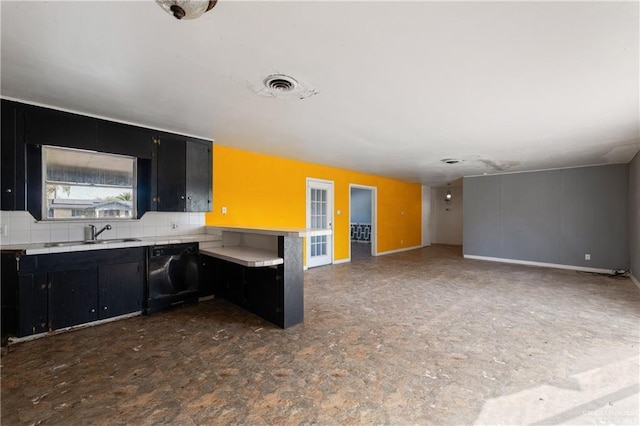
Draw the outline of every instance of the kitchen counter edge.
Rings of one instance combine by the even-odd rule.
[[[45,247],[46,243],[29,243],[21,244],[1,245],[0,250],[4,253],[11,252],[26,255],[45,254],[108,249],[150,246],[196,242],[201,243],[222,241],[222,237],[214,234],[207,233],[205,234],[177,235],[150,237],[140,237],[133,241],[108,243],[94,244],[85,244],[71,245],[56,247]]]

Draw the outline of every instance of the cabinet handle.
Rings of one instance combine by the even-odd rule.
[[[184,200],[185,198],[185,197],[183,194],[181,197],[181,200]]]
[[[6,193],[11,193],[12,191],[12,189],[10,188],[8,188],[6,189],[5,190]]]
[[[97,311],[95,309],[90,309],[92,310],[89,312],[94,313]]]
[[[191,200],[191,197],[189,196],[186,198],[189,200]]]
[[[109,308],[106,306],[102,309],[106,310]]]

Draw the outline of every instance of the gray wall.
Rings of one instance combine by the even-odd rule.
[[[432,244],[440,244],[461,245],[463,241],[463,186],[446,186],[448,187],[432,188],[431,197],[431,220],[430,224],[431,240]],[[449,189],[452,194],[452,198],[449,204],[446,203],[445,196]]]
[[[629,211],[628,207],[629,165],[617,165],[577,168],[536,172],[464,178],[464,227],[463,254],[604,269],[629,269]],[[591,255],[591,261],[584,260],[587,253]]]
[[[639,151],[629,165],[629,219],[630,241],[630,268],[633,276],[640,281],[640,153]]]
[[[355,223],[372,224],[372,190],[367,189],[351,188],[351,206],[350,219],[351,223]]]
[[[432,190],[430,187],[422,185],[422,246],[431,246],[431,232],[430,228],[431,224],[431,196]]]

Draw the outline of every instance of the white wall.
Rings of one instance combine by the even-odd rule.
[[[636,285],[640,283],[640,153],[639,151],[629,165],[629,220],[630,242],[630,268],[632,275],[636,281]]]
[[[422,246],[431,246],[431,232],[430,228],[431,216],[431,195],[432,191],[430,187],[426,186],[422,186]]]
[[[204,233],[205,218],[203,213],[183,213],[147,212],[140,220],[108,220],[102,219],[78,221],[62,221],[58,222],[48,221],[36,221],[27,211],[1,211],[0,216],[0,224],[7,226],[7,236],[0,236],[1,245],[75,241],[80,241],[84,239],[84,229],[89,223],[101,228],[107,224],[112,225],[112,229],[104,232],[98,238],[103,239],[153,237],[159,236],[182,235]],[[173,223],[177,224],[177,229],[172,228]]]
[[[436,244],[441,244],[462,245],[463,237],[463,199],[463,190],[462,186],[448,186],[440,188],[432,188],[431,193],[431,219],[430,223],[431,243]],[[452,194],[452,199],[449,205],[445,202],[445,196],[448,189]]]

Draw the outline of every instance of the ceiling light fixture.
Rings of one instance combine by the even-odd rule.
[[[452,192],[449,190],[446,191],[445,198],[446,208],[444,208],[448,211],[450,211],[450,207],[452,199]]]
[[[216,6],[217,0],[156,0],[157,3],[168,13],[172,15],[177,19],[194,19],[199,17]]]

